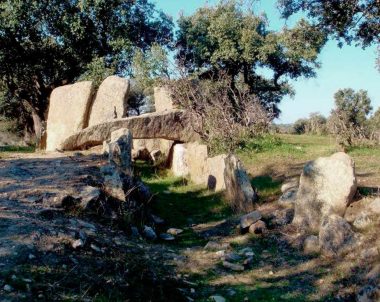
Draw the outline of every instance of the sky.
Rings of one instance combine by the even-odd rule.
[[[361,47],[349,46],[345,45],[343,48],[339,48],[336,41],[332,40],[327,43],[320,54],[319,61],[322,65],[317,71],[317,75],[315,78],[307,79],[302,78],[295,81],[291,81],[296,93],[294,98],[285,97],[280,105],[282,113],[276,123],[291,123],[300,118],[307,117],[310,113],[319,112],[327,117],[334,106],[334,100],[333,95],[338,89],[347,88],[352,88],[356,90],[362,89],[367,90],[372,101],[372,104],[375,110],[380,107],[380,73],[375,67],[375,61],[377,56],[376,47],[366,48],[364,51]],[[173,17],[174,21],[177,20],[181,12],[185,15],[190,15],[195,12],[197,8],[204,6],[207,2],[204,0],[153,0],[156,4],[158,8]],[[286,21],[280,18],[279,12],[276,7],[276,0],[261,0],[254,5],[258,13],[264,12],[268,16],[269,28],[273,30],[280,30],[285,25],[291,25],[295,20]],[[218,1],[216,0],[209,0],[209,5]]]

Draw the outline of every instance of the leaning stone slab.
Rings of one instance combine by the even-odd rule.
[[[226,164],[225,166],[225,160],[228,156],[224,154],[213,157],[207,159],[207,185],[208,189],[215,191],[221,191],[226,189],[225,181],[224,176]]]
[[[62,149],[67,151],[72,150],[78,150],[100,145],[102,145],[104,141],[109,140],[112,132],[121,128],[128,128],[131,132],[134,139],[146,139],[159,138],[182,142],[196,141],[200,137],[192,130],[191,123],[189,116],[183,110],[174,110],[162,113],[153,113],[115,120],[101,124],[89,127],[67,138],[62,145]]]
[[[333,214],[344,216],[348,205],[350,204],[356,191],[357,187],[353,160],[346,153],[340,152],[328,157],[322,157],[305,165],[300,180],[300,184],[295,203],[295,212],[294,223],[301,226],[305,230],[313,232],[318,232],[323,219]]]
[[[110,121],[127,116],[127,103],[129,92],[130,85],[129,84],[129,80],[127,79],[116,76],[109,76],[102,82],[96,94],[96,96],[92,106],[89,121],[89,126],[95,125]]]
[[[94,93],[94,88],[92,82],[88,81],[84,81],[69,85],[62,86],[55,89],[51,92],[47,124],[47,142],[46,151],[54,151],[63,147],[62,144],[66,139],[75,133],[87,127],[88,123],[88,117],[91,104]]]
[[[228,155],[225,160],[225,168],[224,177],[226,189],[226,196],[227,200],[230,204],[231,208],[236,212],[247,213],[253,211],[254,203],[257,199],[257,195],[251,184],[248,176],[239,159],[234,155]]]

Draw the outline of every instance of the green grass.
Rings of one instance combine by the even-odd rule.
[[[0,146],[0,152],[3,153],[3,152],[6,153],[18,152],[19,153],[31,153],[35,152],[35,147],[33,146]]]

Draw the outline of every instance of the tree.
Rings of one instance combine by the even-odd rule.
[[[258,16],[246,6],[242,6],[236,1],[222,1],[215,6],[198,9],[191,17],[181,16],[178,22],[179,28],[176,41],[177,55],[177,60],[183,63],[188,73],[206,79],[218,79],[221,72],[226,72],[231,79],[230,86],[233,92],[240,85],[247,85],[251,93],[256,95],[266,109],[277,116],[280,112],[277,106],[283,96],[294,93],[288,80],[302,77],[311,77],[315,75],[315,68],[319,67],[317,57],[326,40],[324,35],[302,20],[292,29],[285,29],[280,32],[274,32],[267,29],[267,21],[265,16]],[[238,110],[239,104],[233,104],[235,109]]]
[[[368,95],[367,91],[361,90],[357,92],[350,88],[338,90],[334,95],[336,109],[333,110],[329,119],[329,124],[330,132],[336,135],[339,143],[346,146],[352,146],[356,141],[360,141],[368,137],[367,118],[370,112],[372,111],[371,100]]]
[[[26,113],[15,117],[25,116],[27,120],[21,121],[31,125],[31,116],[34,121],[34,128],[38,137],[42,134],[39,126],[46,115],[49,95],[54,87],[73,82],[82,76],[86,78],[93,77],[97,70],[108,72],[111,70],[120,75],[129,74],[132,57],[136,49],[148,49],[154,43],[161,45],[166,45],[170,42],[172,35],[172,23],[171,19],[158,10],[147,0],[50,0],[46,1],[28,0],[20,1],[16,0],[0,1],[0,81],[6,88],[6,96],[3,100],[2,107]],[[5,114],[15,114],[12,110]]]
[[[340,46],[345,42],[349,43],[355,42],[364,47],[372,45],[380,45],[380,4],[379,0],[332,0],[328,1],[322,0],[279,0],[278,5],[282,13],[283,17],[288,18],[292,15],[299,12],[305,12],[310,19],[313,20],[313,24],[319,29],[330,35],[338,40]],[[379,55],[378,60],[380,60],[380,48]]]

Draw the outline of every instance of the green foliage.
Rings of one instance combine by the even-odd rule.
[[[302,11],[306,12],[309,18],[313,20],[318,28],[325,31],[341,41],[343,40],[349,43],[353,41],[359,42],[364,46],[368,46],[372,44],[378,44],[380,41],[380,29],[379,25],[380,12],[378,0],[369,0],[359,1],[355,0],[335,1],[313,0],[279,0],[278,3],[282,13],[283,17],[287,18],[296,13]]]
[[[48,98],[53,88],[65,84],[70,83],[80,78],[98,81],[112,72],[123,75],[130,73],[132,57],[136,49],[148,50],[153,43],[165,45],[171,41],[173,23],[170,18],[155,9],[154,5],[147,0],[126,1],[122,0],[91,0],[87,1],[77,0],[53,0],[45,1],[27,0],[23,1],[11,0],[0,2],[0,82],[6,89],[6,106],[2,106],[8,116],[22,117],[26,115],[24,122],[30,121],[29,108],[34,108],[39,118],[44,119],[46,112]],[[23,116],[20,111],[24,112]]]
[[[256,16],[249,6],[243,6],[237,1],[220,1],[215,7],[208,6],[197,10],[195,14],[189,17],[182,16],[178,21],[179,29],[177,39],[177,57],[184,65],[187,71],[203,78],[213,78],[222,71],[227,73],[232,79],[230,84],[232,88],[242,84],[247,85],[252,93],[256,94],[267,110],[273,112],[277,115],[279,111],[277,105],[284,95],[292,94],[293,92],[288,80],[297,78],[301,76],[310,77],[315,75],[314,69],[318,67],[317,57],[326,40],[324,34],[310,26],[305,20],[301,20],[293,29],[285,29],[279,33],[267,30],[267,21],[265,16]],[[263,75],[262,69],[271,70]]]
[[[146,95],[153,95],[153,89],[159,80],[164,78],[169,79],[169,66],[168,55],[166,51],[161,46],[157,44],[153,44],[151,48],[145,51],[141,50],[137,50],[133,57],[132,64],[132,74],[138,88]]]
[[[318,113],[311,113],[308,119],[299,119],[294,123],[292,132],[295,134],[306,134],[321,135],[326,133],[326,126],[327,120],[325,117]]]

